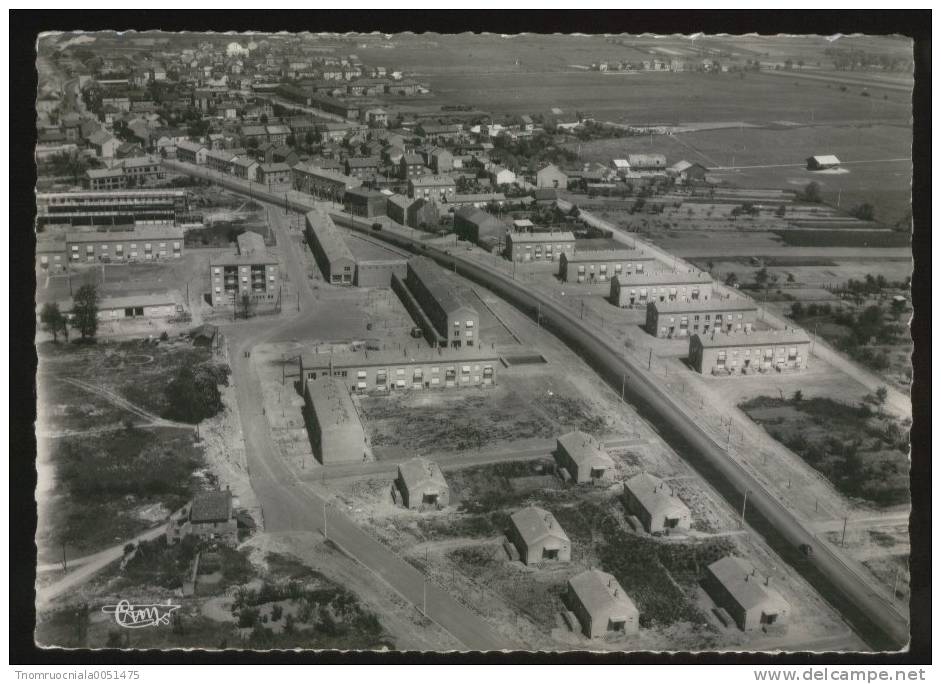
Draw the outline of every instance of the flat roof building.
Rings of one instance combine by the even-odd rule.
[[[751,332],[758,315],[758,307],[753,301],[743,298],[714,298],[666,302],[648,302],[645,328],[649,334],[659,338],[685,337],[692,334],[707,334],[716,329],[726,333]]]
[[[322,464],[358,462],[364,460],[366,436],[358,414],[342,378],[324,375],[306,383],[305,390],[306,416],[312,444],[319,459]]]
[[[761,331],[734,335],[712,332],[708,334],[694,334],[689,341],[689,362],[696,371],[704,375],[745,375],[755,373],[798,371],[806,369],[810,343],[808,335],[801,329]]]
[[[316,261],[322,272],[324,278],[328,283],[342,285],[353,285],[356,263],[352,253],[330,216],[324,208],[319,207],[307,213],[305,218],[307,237]]]
[[[556,457],[561,467],[565,468],[573,481],[580,484],[585,483],[594,483],[604,480],[614,469],[614,462],[603,448],[599,441],[590,435],[579,430],[575,430],[557,438]]]
[[[181,258],[183,250],[183,229],[172,225],[144,226],[134,231],[82,232],[71,232],[66,234],[66,248],[70,263],[113,262],[131,262]]]
[[[560,258],[559,276],[562,281],[573,283],[608,283],[612,277],[619,275],[631,275],[635,273],[641,273],[650,268],[656,258],[642,250],[589,250],[581,251],[577,250],[571,255],[563,252]]]
[[[407,270],[406,258],[398,258],[363,260],[357,260],[354,283],[358,287],[369,287],[390,288],[393,276],[403,280],[406,276]]]
[[[727,556],[708,566],[703,584],[705,589],[717,606],[729,614],[741,630],[747,631],[782,626],[789,620],[790,607],[787,601],[774,589],[770,586],[770,577],[761,577],[754,566],[743,559],[733,556]]]
[[[624,500],[626,509],[639,519],[648,533],[657,534],[674,531],[689,531],[691,523],[690,509],[677,497],[671,487],[655,476],[648,473],[640,473],[624,482]]]
[[[96,192],[36,193],[37,225],[132,225],[137,222],[176,223],[188,212],[188,196],[185,190],[121,190]]]
[[[622,308],[638,305],[644,306],[651,301],[663,302],[686,301],[698,301],[708,299],[712,294],[712,278],[707,272],[698,271],[674,272],[670,271],[650,272],[640,272],[636,271],[632,274],[615,275],[611,280],[610,297],[611,303]]]
[[[636,634],[639,630],[639,612],[633,602],[613,576],[598,569],[589,569],[568,580],[565,597],[567,606],[577,617],[585,636],[589,638],[600,638],[612,633],[628,635]]]
[[[363,393],[468,387],[487,387],[495,384],[495,373],[500,363],[499,355],[472,349],[432,349],[420,343],[405,349],[335,353],[307,353],[299,356],[299,369],[302,385],[325,374],[344,379],[351,392]]]
[[[278,258],[269,252],[261,235],[252,231],[245,231],[237,237],[238,254],[211,256],[209,262],[211,287],[210,298],[212,307],[225,306],[239,306],[243,304],[247,295],[250,304],[266,306],[279,306],[281,301],[281,280]]]
[[[399,465],[395,484],[401,495],[403,505],[407,508],[413,510],[440,509],[448,506],[450,498],[450,490],[441,470],[437,464],[425,458],[416,457]]]
[[[560,261],[563,253],[567,255],[573,254],[575,250],[575,238],[573,233],[569,231],[559,231],[555,232],[512,232],[507,234],[504,255],[507,259],[518,262],[541,261],[551,262]]]
[[[511,541],[517,549],[524,565],[554,561],[567,562],[571,560],[571,544],[568,537],[551,512],[538,507],[530,506],[512,514],[510,527],[508,533]]]

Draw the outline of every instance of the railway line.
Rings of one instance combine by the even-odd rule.
[[[461,255],[388,230],[371,231],[371,222],[334,211],[332,215],[337,223],[413,253],[425,255],[457,273],[486,287],[530,315],[535,315],[543,324],[584,358],[610,383],[619,390],[623,382],[639,411],[658,428],[666,440],[689,460],[723,495],[736,509],[747,496],[746,517],[751,525],[765,537],[775,550],[836,607],[870,645],[878,649],[902,648],[909,640],[909,620],[874,580],[864,575],[801,520],[715,442],[657,382],[646,369],[625,356],[587,324],[548,295],[528,290],[510,276]],[[247,194],[247,188],[235,179],[226,178],[199,168],[174,162],[164,162],[170,167],[188,174],[209,179],[234,191]],[[314,203],[255,189],[256,196],[299,212],[311,211]]]

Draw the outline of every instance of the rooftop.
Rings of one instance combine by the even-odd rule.
[[[439,362],[443,365],[458,366],[477,363],[497,363],[500,357],[495,353],[487,353],[478,349],[468,348],[455,349],[429,347],[425,342],[417,342],[415,346],[402,349],[389,349],[377,351],[364,350],[333,353],[312,351],[301,355],[301,363],[304,369],[318,369],[327,368],[332,364],[334,368],[371,367],[393,367],[401,365],[430,363]]]
[[[428,257],[419,256],[409,259],[408,267],[423,284],[443,309],[448,313],[463,308],[471,309],[476,315],[477,311],[471,301],[470,292],[450,279],[442,268]]]
[[[438,465],[434,462],[421,457],[416,457],[398,465],[399,476],[405,484],[406,488],[411,489],[416,488],[427,483],[433,483],[442,487],[447,487],[447,483]]]
[[[612,262],[646,260],[654,260],[654,256],[646,254],[641,250],[620,249],[614,250],[579,250],[577,241],[576,244],[576,249],[573,255],[564,254],[564,256],[567,262],[571,263],[584,262]]]
[[[555,232],[514,233],[512,233],[508,236],[513,242],[522,243],[570,242],[574,242],[575,238],[573,233],[569,231],[557,231]]]
[[[688,513],[688,508],[679,498],[675,496],[671,488],[659,478],[646,472],[642,472],[629,479],[625,483],[625,488],[631,492],[643,508],[654,517],[672,510],[678,510]]]
[[[747,333],[732,335],[720,333],[707,335],[693,335],[691,339],[698,339],[703,348],[742,347],[754,347],[766,345],[799,344],[809,344],[810,340],[806,332],[800,329],[789,329],[787,330],[772,330],[754,331]]]
[[[227,491],[221,491],[201,492],[196,494],[192,502],[189,519],[192,523],[215,522],[221,522],[228,521],[231,515],[231,505],[232,501],[231,492]]]
[[[658,313],[694,313],[720,311],[756,311],[758,307],[753,301],[741,297],[724,299],[726,298],[713,297],[707,300],[680,301],[670,302],[650,302],[647,307],[654,307]]]
[[[414,186],[440,186],[444,185],[453,186],[456,182],[454,178],[448,175],[438,174],[429,174],[410,179],[409,182]]]
[[[531,506],[515,512],[511,516],[512,523],[519,532],[523,540],[528,544],[533,544],[549,535],[568,541],[568,537],[551,512],[537,507]]]
[[[347,259],[351,261],[355,261],[354,257],[347,244],[337,229],[331,217],[325,210],[319,208],[307,213],[305,217],[307,225],[314,234],[321,248],[330,262],[339,259]]]
[[[637,613],[637,608],[618,582],[612,575],[596,569],[589,569],[571,578],[568,582],[582,604],[590,615],[608,612],[611,619],[625,619]]]
[[[97,231],[79,232],[71,232],[66,234],[66,243],[75,243],[112,242],[135,240],[143,241],[152,240],[182,240],[184,233],[182,228],[167,224],[159,226],[144,226],[132,231],[111,231],[101,232]]]
[[[777,600],[783,602],[781,598],[768,591],[763,585],[762,578],[758,576],[755,567],[743,559],[735,556],[727,556],[708,566],[709,571],[726,589],[733,600],[740,606],[746,610],[760,605],[770,600]]]
[[[617,282],[620,287],[643,287],[653,285],[688,284],[707,284],[712,282],[712,278],[708,272],[696,271],[663,271],[646,273],[618,274],[612,278],[612,283]]]
[[[359,421],[355,407],[342,379],[323,375],[308,382],[305,390],[313,408],[318,423],[323,430]]]
[[[575,430],[559,437],[558,441],[572,460],[581,466],[613,468],[614,464],[611,458],[596,439],[590,435],[579,430]]]
[[[238,250],[241,255],[247,255],[252,253],[267,254],[267,248],[263,238],[258,232],[247,230],[237,236]]]

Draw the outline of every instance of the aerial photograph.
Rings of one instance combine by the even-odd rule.
[[[34,643],[38,648],[474,652],[879,652],[904,650],[910,639],[910,431],[912,427],[913,40],[900,35],[302,33],[90,32],[41,32],[36,43],[35,146],[36,562]]]

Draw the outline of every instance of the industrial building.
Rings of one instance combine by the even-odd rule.
[[[74,264],[100,262],[131,262],[181,258],[183,250],[183,229],[172,225],[143,226],[137,230],[129,231],[91,232],[71,232],[66,235],[66,248],[70,262]]]
[[[413,510],[438,509],[448,506],[450,499],[450,490],[441,470],[437,464],[424,458],[416,457],[399,465],[395,485],[401,497],[403,507]]]
[[[406,258],[391,258],[389,259],[359,260],[356,265],[354,284],[358,287],[369,287],[390,288],[393,276],[404,280],[407,271]]]
[[[307,213],[305,217],[307,238],[316,261],[321,270],[324,278],[328,283],[342,285],[353,285],[356,263],[352,253],[327,212],[322,207]]]
[[[651,268],[655,258],[641,250],[576,250],[573,254],[561,253],[559,275],[561,280],[571,283],[606,283],[615,276],[643,273]]]
[[[610,634],[633,635],[639,632],[639,612],[633,602],[613,576],[598,569],[589,569],[569,579],[566,588],[565,603],[578,620],[584,635],[589,638],[601,638]]]
[[[696,270],[682,272],[664,271],[616,275],[611,278],[610,297],[611,303],[622,308],[638,305],[644,306],[651,301],[666,302],[707,300],[712,294],[712,278],[708,273]]]
[[[659,338],[685,337],[692,334],[707,334],[716,329],[726,333],[751,332],[758,315],[758,306],[750,300],[742,298],[712,298],[686,301],[662,302],[648,302],[645,329],[652,335]]]
[[[739,557],[728,556],[708,565],[703,586],[716,605],[729,616],[742,631],[749,631],[759,629],[779,629],[785,626],[788,621],[790,609],[788,602],[770,585],[770,577],[761,578],[755,567]]]
[[[434,347],[458,348],[479,346],[479,314],[472,304],[474,297],[470,290],[451,280],[435,262],[426,257],[414,257],[407,262],[407,271],[404,281],[393,277],[392,286],[409,312],[424,332],[426,340]]]
[[[691,523],[691,514],[689,508],[675,494],[671,487],[655,476],[645,472],[635,475],[624,483],[624,501],[627,511],[638,518],[647,532],[653,534],[669,533],[673,531],[689,531]]]
[[[460,239],[474,243],[478,242],[487,238],[496,238],[501,239],[507,234],[507,225],[489,213],[470,205],[461,208],[454,212],[453,219],[453,231]]]
[[[578,484],[598,482],[604,480],[606,475],[614,470],[614,462],[604,449],[600,442],[590,435],[579,430],[575,430],[557,438],[556,458],[559,466],[565,469],[573,481]]]
[[[213,256],[209,260],[211,286],[210,297],[212,307],[225,306],[238,306],[247,295],[251,304],[281,306],[281,278],[277,257],[269,253],[262,236],[252,231],[246,231],[238,236],[238,254]]]
[[[351,177],[336,171],[322,168],[299,162],[292,170],[293,182],[294,189],[321,199],[326,199],[337,202],[341,201],[346,192],[362,185],[362,180]]]
[[[496,381],[495,373],[501,361],[496,354],[469,349],[434,349],[417,344],[414,348],[373,351],[364,350],[339,353],[306,353],[299,356],[299,372],[302,385],[324,375],[343,378],[350,392],[365,393],[413,390],[493,386]]]
[[[354,216],[369,218],[386,215],[387,209],[387,196],[378,191],[362,187],[348,189],[343,196],[344,210]]]
[[[313,447],[322,464],[361,462],[365,453],[366,437],[361,421],[344,382],[341,378],[323,375],[306,383],[304,395],[306,406],[306,419]]]
[[[516,548],[523,563],[527,565],[545,562],[567,562],[571,560],[571,543],[568,537],[551,512],[534,506],[530,506],[512,514],[508,534],[510,540]]]
[[[518,262],[541,261],[555,262],[560,261],[563,254],[570,256],[575,253],[575,238],[573,233],[569,231],[560,231],[558,232],[512,232],[506,235],[504,255],[509,260]]]
[[[810,342],[808,335],[801,329],[759,331],[745,334],[729,335],[713,331],[709,334],[694,334],[689,341],[689,363],[698,372],[704,375],[725,375],[791,371],[799,371],[806,368]]]
[[[186,190],[116,190],[105,192],[38,193],[36,197],[37,207],[37,225],[88,225],[95,226],[132,225],[138,222],[154,222],[178,224],[188,211],[188,200]]]

